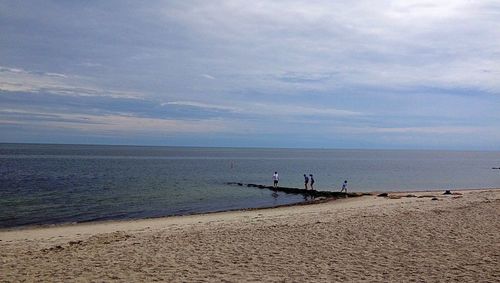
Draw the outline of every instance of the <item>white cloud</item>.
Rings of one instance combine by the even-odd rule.
[[[286,89],[293,92],[301,84],[312,90],[329,90],[347,85],[351,86],[374,85],[381,87],[405,86],[460,87],[478,88],[489,91],[500,91],[500,84],[496,78],[500,69],[500,47],[492,43],[492,39],[500,37],[500,24],[487,1],[476,2],[463,0],[449,1],[422,1],[378,1],[376,5],[371,1],[286,1],[282,2],[266,1],[219,1],[215,3],[200,2],[196,5],[184,4],[165,8],[164,17],[187,27],[193,35],[200,37],[200,44],[217,46],[215,56],[198,57],[194,54],[196,62],[203,65],[205,61],[218,66],[219,77],[231,76],[232,80],[238,80],[238,86],[262,89]],[[283,74],[303,73],[303,78],[322,78],[321,84],[310,85],[313,80],[293,80],[276,82],[265,78],[282,79]],[[476,72],[487,65],[491,73]],[[336,73],[335,77],[325,78],[324,74]]]
[[[23,69],[6,67],[0,66],[0,91],[17,92],[46,92],[61,95],[84,96],[103,96],[125,98],[143,98],[142,94],[136,92],[115,90],[111,89],[105,89],[85,82],[84,78],[77,76],[72,76],[64,74],[49,72],[44,72],[28,71]]]
[[[226,105],[218,105],[214,104],[190,101],[175,101],[171,102],[162,103],[161,106],[171,105],[195,107],[205,109],[221,110],[235,113],[259,116],[287,117],[302,116],[346,117],[359,116],[364,114],[359,112],[339,109],[323,107],[300,106],[275,103],[249,103],[239,104],[238,102],[234,103],[230,106]]]
[[[240,109],[235,107],[206,103],[190,101],[171,101],[173,102],[169,102],[161,103],[161,106],[173,105],[182,106],[194,107],[201,108],[219,110],[227,111],[236,112],[240,111]]]
[[[27,125],[31,125],[35,124],[39,127],[50,129],[71,129],[86,132],[132,134],[138,133],[161,134],[196,133],[200,134],[209,133],[238,132],[238,127],[234,127],[230,121],[225,121],[220,119],[188,120],[162,119],[140,117],[125,115],[98,115],[82,114],[52,113],[37,111],[36,112],[19,109],[6,109],[0,111],[0,113],[23,115],[26,117],[33,116],[50,116],[55,119],[49,120],[40,119],[38,121],[19,119],[2,118],[0,114],[0,124]]]
[[[201,76],[208,79],[214,80],[216,78],[212,76],[207,74],[202,74]]]
[[[273,103],[265,104],[256,103],[249,105],[240,112],[256,115],[271,116],[277,117],[284,116],[294,117],[295,116],[311,116],[334,117],[347,117],[358,116],[363,115],[363,113],[352,111],[339,109],[323,107],[300,106],[296,105],[286,105]]]
[[[483,131],[483,129],[475,127],[456,127],[442,126],[440,127],[417,127],[383,128],[377,128],[373,129],[375,133],[400,133],[407,134],[405,133],[420,134],[477,134]]]
[[[69,96],[100,96],[144,98],[146,103],[116,101],[114,105],[99,105],[98,112],[112,113],[126,125],[137,127],[134,121],[141,121],[153,127],[173,129],[175,125],[194,130],[196,122],[168,122],[162,119],[142,120],[116,114],[121,110],[142,115],[173,117],[181,112],[175,108],[191,107],[181,115],[185,118],[213,116],[224,117],[232,123],[223,125],[224,130],[248,129],[272,132],[275,124],[280,124],[293,137],[304,125],[314,133],[343,123],[345,128],[337,127],[331,131],[371,136],[422,135],[486,135],[484,131],[462,125],[480,125],[481,129],[498,127],[499,115],[495,108],[500,90],[500,46],[495,39],[500,38],[500,6],[496,1],[440,0],[407,0],[356,1],[302,0],[268,1],[217,0],[213,1],[153,1],[146,5],[117,2],[114,9],[103,14],[98,4],[81,9],[80,4],[65,5],[51,4],[50,9],[34,9],[35,3],[10,5],[7,21],[10,27],[1,36],[13,44],[0,47],[10,67],[0,67],[0,91],[46,92]],[[56,113],[65,105],[29,105],[34,109],[53,107]],[[39,66],[42,73],[25,66]],[[381,125],[385,127],[365,127],[356,125]],[[432,128],[427,125],[453,125]],[[152,106],[161,102],[164,108]],[[148,113],[148,104],[155,109]],[[213,125],[222,125],[213,119]],[[78,112],[76,102],[72,107]]]

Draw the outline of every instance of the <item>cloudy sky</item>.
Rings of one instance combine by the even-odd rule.
[[[83,143],[210,146],[449,149],[500,150],[500,1],[349,1],[12,1],[0,1],[0,142]]]

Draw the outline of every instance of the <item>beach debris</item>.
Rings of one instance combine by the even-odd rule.
[[[450,190],[446,190],[443,194],[444,195],[451,195],[452,194]]]
[[[433,195],[420,195],[422,196],[418,196],[418,198],[435,198],[435,196]]]
[[[414,198],[417,197],[417,196],[413,194],[401,195],[385,193],[381,193],[376,196],[381,197],[386,197],[390,199],[400,199],[404,197],[410,198]],[[418,196],[418,198],[427,197],[434,197],[432,196]]]
[[[57,251],[62,251],[64,249],[61,245],[57,245],[49,248],[45,248],[41,250],[42,252]]]
[[[438,198],[436,197],[434,197],[430,200],[438,200]]]
[[[492,169],[496,170],[500,170],[500,167],[492,167]]]

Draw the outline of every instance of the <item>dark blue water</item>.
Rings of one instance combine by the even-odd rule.
[[[271,184],[274,171],[279,171],[282,186],[299,187],[303,186],[302,175],[311,173],[315,175],[317,190],[337,190],[345,178],[349,181],[349,188],[353,191],[382,191],[500,187],[500,170],[490,169],[500,166],[500,152],[415,151],[350,150],[206,148],[62,145],[0,144],[0,228],[26,225],[153,217],[287,204],[303,201],[303,196],[283,194],[274,195],[270,191],[244,187],[228,186],[225,182],[235,182]]]

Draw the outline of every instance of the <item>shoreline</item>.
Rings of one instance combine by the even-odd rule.
[[[394,198],[373,195],[327,201],[310,205],[299,205],[266,209],[244,210],[127,221],[114,221],[8,231],[0,231],[0,281],[167,281],[171,282],[202,281],[257,281],[261,282],[304,281],[326,282],[341,281],[399,282],[404,281],[426,281],[495,282],[500,280],[500,251],[496,248],[500,242],[500,189],[454,191],[457,195],[444,195],[435,191],[420,192],[398,192],[402,197]],[[411,193],[417,197],[403,196]]]
[[[236,213],[255,212],[286,208],[290,208],[314,205],[326,203],[330,203],[336,205],[342,202],[351,201],[355,201],[364,197],[386,198],[391,199],[390,195],[398,197],[392,199],[400,199],[405,198],[409,195],[419,198],[425,197],[429,198],[437,196],[451,197],[443,194],[444,190],[437,191],[435,190],[412,190],[410,191],[375,192],[361,193],[359,196],[346,198],[318,198],[318,199],[274,206],[251,208],[236,209],[179,215],[173,215],[145,218],[125,219],[94,221],[76,222],[52,224],[30,225],[5,228],[0,228],[0,242],[7,235],[11,234],[16,235],[23,232],[30,233],[33,231],[49,231],[52,229],[63,229],[63,230],[82,227],[114,227],[109,230],[115,231],[118,228],[126,229],[129,224],[133,226],[139,226],[154,222],[174,222],[178,220],[200,217],[206,217]],[[500,188],[478,188],[474,189],[467,189],[451,190],[461,194],[471,192],[494,191],[500,191]],[[387,193],[389,196],[377,196],[381,193]],[[99,231],[104,231],[108,229],[102,229]],[[7,236],[6,239],[13,239]]]
[[[321,198],[321,199],[305,201],[294,203],[272,206],[249,208],[233,209],[190,214],[176,215],[171,215],[145,218],[125,219],[105,220],[99,221],[71,222],[52,224],[29,225],[5,228],[0,228],[0,242],[2,239],[2,234],[5,233],[5,234],[25,231],[35,231],[52,229],[63,228],[68,228],[82,226],[90,226],[97,225],[95,226],[115,225],[124,226],[120,224],[145,222],[166,220],[165,221],[177,219],[201,216],[200,217],[222,214],[266,210],[270,210],[282,208],[306,206],[329,202],[346,200],[347,199],[327,198]],[[349,199],[357,198],[359,197],[352,197]]]
[[[37,224],[0,228],[0,241],[1,239],[2,233],[26,230],[32,230],[47,229],[63,227],[72,227],[80,225],[91,225],[95,224],[102,225],[110,224],[142,221],[168,219],[173,218],[198,216],[222,213],[239,212],[265,210],[287,207],[291,207],[313,205],[326,202],[340,201],[345,199],[343,198],[329,197],[319,197],[315,199],[287,204],[283,204],[272,206],[242,208],[212,211],[196,213],[160,216],[156,217],[134,218],[120,219],[98,220],[93,220],[78,222],[66,222],[50,224]],[[427,190],[392,191],[354,192],[359,196],[350,197],[350,199],[369,195],[373,196],[377,196],[382,193],[386,193],[390,195],[396,195],[402,197],[410,194],[433,193],[439,192],[441,196],[446,189],[429,189]],[[500,190],[500,188],[468,188],[464,189],[455,189],[450,191],[460,193],[474,191],[479,191]]]

